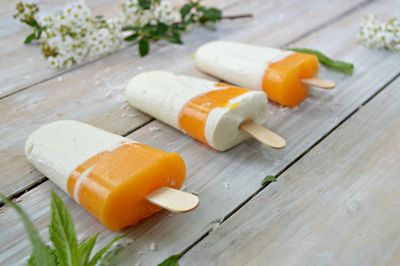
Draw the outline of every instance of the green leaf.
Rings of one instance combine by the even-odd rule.
[[[178,255],[173,255],[169,257],[165,260],[159,264],[157,265],[160,266],[179,266],[179,262],[178,264],[179,258],[182,256]]]
[[[176,32],[175,32],[170,36],[168,37],[168,41],[175,44],[181,44],[184,42],[182,42],[180,34]]]
[[[205,21],[209,21],[216,22],[216,21],[221,19],[222,15],[222,11],[218,9],[214,8],[203,9],[203,17]]]
[[[114,248],[112,248],[105,253],[102,257],[99,263],[99,266],[110,266],[117,265],[115,262],[115,260],[118,254],[122,251],[124,247],[121,245],[119,245]]]
[[[186,4],[182,6],[180,10],[181,20],[183,21],[189,13],[193,7],[193,4],[191,3],[186,3]]]
[[[168,31],[169,27],[167,24],[162,23],[158,23],[157,25],[157,29],[156,31],[158,35],[163,35]]]
[[[149,53],[149,43],[148,41],[144,39],[140,39],[139,44],[139,52],[140,56],[144,57],[145,56]]]
[[[262,179],[261,185],[264,186],[268,184],[268,183],[275,182],[277,181],[276,177],[271,175],[266,176],[263,180]]]
[[[34,32],[32,33],[25,38],[24,43],[25,44],[30,44],[33,40],[37,39],[37,37],[36,32]]]
[[[78,249],[78,245],[73,221],[71,216],[68,210],[63,202],[59,196],[55,193],[51,191],[51,219],[49,229],[50,238],[54,246],[61,263],[61,265],[79,265]]]
[[[78,251],[80,263],[80,265],[85,265],[89,263],[91,253],[95,245],[98,235],[99,234],[95,234],[94,236],[88,238],[80,243],[78,247]]]
[[[17,204],[0,193],[0,199],[4,201],[4,202],[12,207],[18,214],[21,218],[30,241],[32,246],[32,256],[28,261],[28,265],[41,266],[48,266],[57,265],[55,260],[53,256],[49,253],[48,248],[40,236],[38,231],[34,225],[31,221],[29,217],[21,207]]]
[[[149,23],[145,25],[141,28],[142,33],[143,32],[148,34],[147,35],[153,36],[157,35],[157,27],[156,25],[152,25]]]
[[[319,62],[325,66],[330,69],[350,75],[352,74],[354,69],[354,65],[351,63],[330,58],[324,54],[319,51],[313,49],[303,48],[290,48],[286,49],[289,50],[303,53],[310,54],[317,56]]]
[[[29,20],[22,19],[21,22],[22,22],[34,28],[38,28],[37,29],[41,28],[41,27],[37,21],[35,19]]]
[[[140,34],[135,33],[133,34],[128,36],[123,39],[126,41],[135,41],[139,35]]]
[[[121,238],[122,237],[118,236],[114,238],[113,238],[109,243],[100,250],[92,257],[90,261],[87,265],[88,266],[95,266],[100,260],[103,256],[111,247],[115,242],[121,239]]]
[[[139,3],[140,7],[146,10],[146,9],[150,9],[151,5],[151,0],[139,0]]]
[[[122,31],[138,31],[140,28],[141,27],[129,25],[127,26],[122,27]]]

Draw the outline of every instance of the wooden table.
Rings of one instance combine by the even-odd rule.
[[[361,0],[312,1],[216,0],[209,2],[222,8],[226,14],[253,13],[255,18],[217,23],[215,31],[197,27],[184,36],[184,46],[157,44],[150,55],[142,59],[137,56],[136,47],[128,47],[107,57],[67,69],[56,71],[47,66],[37,47],[23,45],[22,40],[29,30],[11,19],[14,1],[2,0],[0,15],[0,98],[0,191],[21,203],[46,239],[49,216],[49,191],[54,190],[60,194],[72,212],[80,239],[96,232],[101,233],[100,242],[104,243],[120,232],[110,232],[31,166],[24,157],[24,142],[29,134],[41,125],[59,119],[77,119],[165,150],[179,152],[185,159],[188,170],[186,190],[199,193],[201,204],[195,211],[183,214],[160,213],[123,232],[132,243],[124,249],[118,258],[121,265],[155,265],[171,255],[182,252],[181,265],[400,265],[400,55],[393,52],[373,50],[364,47],[357,42],[358,26],[365,14],[374,13],[385,19],[399,14],[400,0],[365,1]],[[123,99],[124,86],[131,77],[146,70],[159,69],[199,76],[206,76],[194,68],[192,54],[199,45],[214,39],[234,40],[276,47],[294,46],[316,48],[334,57],[355,62],[355,75],[350,76],[322,70],[321,76],[336,81],[337,89],[330,91],[312,90],[311,97],[299,107],[292,109],[269,105],[269,126],[287,139],[288,145],[284,150],[267,149],[254,141],[248,141],[225,153],[216,152],[128,106]],[[0,210],[0,265],[22,264],[30,253],[28,241],[19,218],[13,210],[3,206]],[[110,0],[88,1],[96,13],[114,13],[118,4]],[[276,175],[279,181],[264,187],[260,184],[265,175]],[[51,11],[61,6],[49,0],[41,0],[40,4]]]

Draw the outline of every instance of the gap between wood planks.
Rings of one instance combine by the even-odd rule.
[[[320,30],[328,25],[333,23],[350,14],[376,1],[377,0],[368,0],[346,11],[319,25],[282,45],[281,47],[286,47],[302,39],[316,31]],[[91,63],[102,59],[107,56],[104,56],[77,66],[77,67],[70,69],[41,81],[26,87],[1,98],[0,100],[9,96],[17,93],[37,85],[53,79],[64,74],[80,68]],[[26,187],[22,190],[16,192],[9,195],[9,198],[14,199],[19,197],[42,184],[49,179],[44,176]],[[145,122],[139,126],[135,127],[131,130],[121,136],[126,136],[139,129],[145,126],[156,119],[151,118],[149,121]],[[230,8],[240,3],[238,1],[223,8]],[[118,53],[131,46],[127,46],[122,49],[115,52]],[[290,163],[289,167],[298,160],[297,159]],[[258,193],[261,190],[257,190],[254,195]],[[0,207],[4,205],[1,201],[0,203]],[[238,208],[239,208],[243,205],[239,205]],[[245,204],[248,201],[244,201]],[[315,146],[314,144],[311,148]],[[286,167],[284,170],[288,169]],[[235,209],[233,212],[237,211]],[[330,134],[331,132],[327,133]],[[305,151],[308,152],[309,150]]]
[[[59,72],[53,74],[48,77],[41,80],[33,83],[11,92],[7,93],[4,95],[0,96],[0,100],[1,100],[8,97],[18,93],[35,86],[46,82],[50,80],[55,79],[63,75],[73,71],[81,68],[89,64],[97,62],[107,57],[125,50],[135,45],[135,43],[126,43],[128,44],[124,47],[116,51],[111,54],[98,57],[93,59],[89,59],[81,64],[75,65],[68,69],[63,69]],[[242,1],[238,0],[233,3],[228,4],[225,6],[217,7],[224,11],[224,9],[229,9],[241,3],[241,2]],[[140,57],[135,58],[140,60]],[[229,18],[226,19],[230,19],[229,16],[225,16]],[[36,47],[39,48],[39,46]],[[22,38],[21,41],[22,43]]]
[[[363,107],[367,104],[374,98],[378,95],[383,92],[383,90],[387,87],[397,79],[400,79],[400,72],[398,74],[386,83],[370,97],[366,100],[356,109],[347,116],[317,141],[291,162],[280,171],[278,173],[275,177],[279,180],[279,176],[280,176],[296,163],[300,160],[309,152],[339,128],[343,124],[354,115]],[[222,224],[243,207],[263,190],[273,182],[271,182],[266,185],[262,186],[230,212],[225,216],[217,221],[220,225]],[[195,246],[208,236],[208,235],[215,229],[211,228],[207,231],[195,241],[186,248],[180,253],[180,256],[183,256]]]

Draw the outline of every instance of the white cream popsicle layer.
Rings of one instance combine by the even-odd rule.
[[[266,94],[259,91],[250,91],[246,89],[202,79],[160,71],[150,71],[138,75],[131,79],[126,87],[125,94],[126,99],[131,105],[163,122],[172,126],[218,150],[224,151],[238,144],[250,136],[238,129],[240,124],[247,120],[252,120],[258,123],[265,123]]]
[[[26,142],[25,149],[26,156],[30,163],[68,194],[110,229],[116,230],[136,223],[140,220],[153,214],[161,209],[146,200],[147,195],[163,187],[179,188],[183,183],[186,171],[184,161],[178,154],[165,152],[77,121],[65,120],[51,123],[43,126],[32,133]]]
[[[279,61],[294,53],[294,52],[277,49],[241,43],[225,41],[213,41],[203,45],[195,52],[195,60],[197,67],[203,71],[230,83],[245,87],[250,89],[261,90],[264,76],[269,64]]]
[[[77,167],[90,158],[102,152],[114,150],[125,143],[134,142],[131,140],[111,133],[81,122],[70,120],[61,120],[42,126],[30,135],[25,144],[25,154],[30,163],[36,167],[41,172],[59,186],[63,190],[68,193],[67,188],[67,182],[69,177]]]

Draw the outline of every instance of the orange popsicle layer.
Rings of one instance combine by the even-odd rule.
[[[178,154],[165,152],[143,144],[135,143],[129,143],[121,146],[111,151],[106,151],[94,156],[79,166],[70,176],[67,185],[68,191],[72,198],[76,198],[74,191],[79,177],[85,170],[89,169],[90,171],[87,176],[81,179],[78,193],[78,197],[80,204],[101,221],[109,229],[116,230],[135,224],[140,220],[145,218],[159,211],[160,208],[148,202],[145,197],[152,192],[164,186],[175,188],[180,188],[185,178],[186,171],[184,161]]]
[[[317,56],[299,53],[294,53],[280,61],[270,64],[267,69],[263,79],[263,89],[267,94],[269,99],[272,101],[285,106],[292,107],[301,103],[308,95],[308,86],[302,83],[300,80],[314,77],[318,74],[318,61]]]
[[[200,141],[205,144],[208,144],[206,139],[205,132],[207,118],[212,109],[220,107],[230,108],[234,108],[238,106],[231,106],[229,103],[230,100],[243,94],[250,91],[247,89],[233,86],[221,83],[216,84],[217,87],[225,87],[218,90],[214,90],[201,95],[194,98],[189,101],[182,109],[180,113],[179,120],[179,127],[188,135]]]

